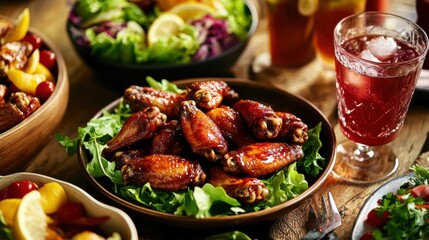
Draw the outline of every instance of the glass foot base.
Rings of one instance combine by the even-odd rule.
[[[361,145],[348,140],[339,144],[336,149],[336,162],[333,170],[333,174],[345,181],[361,184],[367,184],[381,181],[392,175],[398,169],[398,158],[389,147],[385,145],[372,147]]]

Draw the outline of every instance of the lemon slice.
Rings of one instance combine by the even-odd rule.
[[[59,183],[55,182],[51,182],[44,184],[39,190],[41,197],[41,202],[43,209],[46,214],[51,214],[57,212],[60,206],[68,201],[68,199],[66,193],[64,189]]]
[[[153,45],[153,44],[159,40],[159,39],[178,34],[182,25],[186,23],[184,21],[182,18],[175,14],[169,13],[165,13],[163,14],[162,14],[153,22],[148,31],[148,42],[149,46]]]
[[[8,42],[17,41],[21,40],[26,34],[28,30],[30,21],[30,12],[28,8],[25,8],[16,19],[15,26],[12,30],[8,32],[4,38],[4,42]]]
[[[13,224],[13,220],[17,209],[21,201],[21,199],[15,198],[8,198],[10,199],[5,199],[1,201],[0,202],[0,211],[2,214],[6,222],[9,226]]]
[[[172,8],[167,12],[171,13],[176,14],[181,17],[184,21],[188,21],[193,19],[197,19],[205,16],[206,15],[214,15],[216,14],[216,10],[212,7],[206,4],[197,2],[185,2],[177,5]]]
[[[310,16],[314,14],[318,9],[319,4],[319,0],[298,0],[298,10],[301,15],[306,16]]]
[[[49,70],[49,69],[44,66],[44,65],[39,62],[36,67],[35,72],[34,70],[33,74],[43,75],[44,76],[46,81],[56,82],[52,74]]]
[[[46,216],[43,210],[41,202],[41,196],[38,191],[34,190],[26,194],[22,199],[19,205],[14,218],[14,223],[12,227],[12,231],[15,239],[18,240],[44,240],[47,233],[47,227]]]
[[[39,49],[35,49],[31,56],[30,57],[27,62],[27,64],[24,69],[25,72],[30,73],[34,73],[36,70],[37,66],[39,63],[40,57],[40,53]]]

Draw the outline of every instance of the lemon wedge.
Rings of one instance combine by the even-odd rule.
[[[41,202],[41,196],[38,191],[34,190],[26,194],[22,199],[19,205],[14,218],[14,223],[12,226],[12,230],[15,240],[44,240],[47,233],[47,227],[46,216],[43,210]]]
[[[41,197],[41,202],[43,209],[46,214],[51,214],[57,212],[60,206],[68,201],[68,199],[66,193],[64,189],[59,183],[55,182],[51,182],[44,184],[39,190]]]
[[[21,40],[26,34],[28,30],[30,22],[30,12],[28,8],[25,8],[16,19],[15,26],[12,30],[8,32],[4,38],[4,42],[8,42],[17,41]]]
[[[28,94],[35,95],[36,89],[39,83],[40,83],[46,80],[46,76],[42,74],[30,74],[18,69],[11,68],[6,73],[10,81],[20,90]]]
[[[30,73],[34,73],[36,70],[37,66],[39,63],[40,57],[40,53],[39,49],[35,49],[34,51],[28,60],[26,65],[24,69],[25,72]]]
[[[0,211],[2,214],[6,222],[9,226],[13,224],[13,220],[17,209],[21,201],[21,199],[15,198],[8,198],[10,199],[5,199],[1,201],[0,202]]]
[[[181,26],[185,23],[183,19],[177,15],[175,14],[169,13],[166,13],[162,14],[153,22],[148,31],[148,45],[150,46],[152,45],[160,39],[163,38],[173,35],[177,35],[180,31]]]
[[[56,82],[52,74],[49,70],[49,69],[44,66],[44,65],[39,62],[36,67],[35,72],[34,70],[33,74],[43,75],[44,76],[46,81]]]
[[[310,16],[314,14],[318,9],[319,5],[319,0],[298,0],[298,10],[301,15],[306,16]]]
[[[170,9],[168,12],[171,13],[175,14],[179,16],[185,21],[189,21],[193,19],[197,19],[205,16],[206,15],[214,15],[216,14],[216,10],[212,7],[207,4],[202,3],[198,2],[185,2],[177,5]]]

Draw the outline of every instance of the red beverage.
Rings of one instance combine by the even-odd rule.
[[[429,0],[417,0],[416,3],[417,19],[417,23],[425,32],[429,34]],[[424,63],[423,68],[428,69],[429,69],[429,58],[426,58],[425,62]]]
[[[274,2],[267,1],[268,15],[268,22],[270,46],[271,61],[273,65],[281,67],[300,67],[310,62],[315,56],[315,52],[312,45],[313,23],[313,16],[305,16],[298,11],[298,0],[282,0]]]
[[[371,146],[387,144],[396,137],[403,123],[420,71],[420,65],[412,61],[420,55],[415,47],[396,39],[374,35],[367,35],[348,39],[341,46],[343,52],[336,52],[344,58],[340,61],[336,57],[337,88],[339,121],[342,132],[352,141]],[[384,46],[391,46],[386,48],[380,48],[379,43]]]

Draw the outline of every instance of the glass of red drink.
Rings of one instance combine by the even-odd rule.
[[[428,48],[428,38],[425,32],[416,24],[404,18],[390,14],[378,12],[365,12],[344,18],[339,22],[334,31],[335,62],[339,125],[343,133],[348,139],[337,146],[337,161],[334,167],[334,173],[338,176],[347,181],[358,183],[370,183],[383,180],[395,172],[398,165],[398,158],[386,144],[395,139],[403,124]]]

